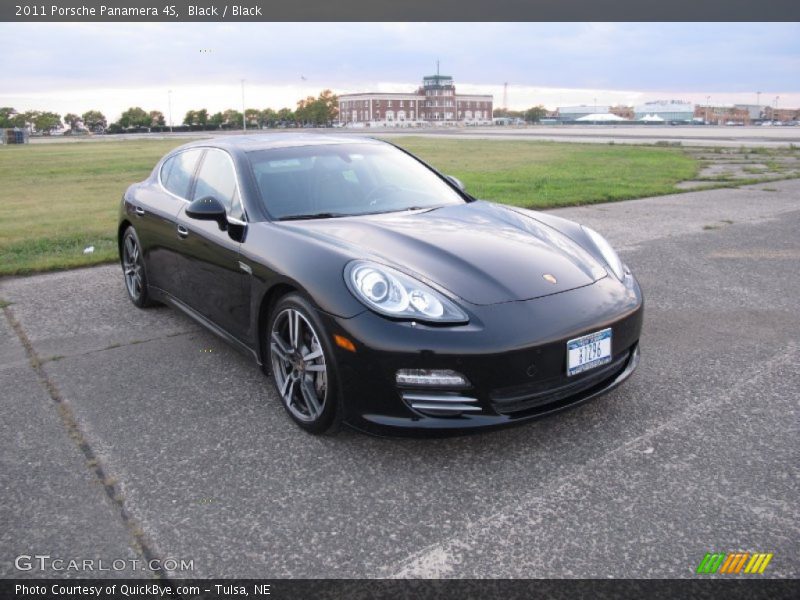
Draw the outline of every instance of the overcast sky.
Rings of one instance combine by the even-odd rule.
[[[337,93],[369,91],[412,91],[440,60],[442,73],[454,76],[459,92],[494,93],[496,107],[503,104],[503,82],[508,82],[508,106],[517,110],[541,103],[550,108],[571,104],[635,104],[647,100],[671,98],[703,103],[708,95],[713,103],[756,103],[758,90],[762,105],[793,106],[800,106],[800,23],[647,24],[625,23],[451,23],[355,24],[351,23],[245,24],[214,23],[64,24],[2,23],[3,59],[0,105],[68,113],[98,108],[113,120],[131,104],[168,113],[170,95],[174,123],[179,123],[187,109],[207,107],[211,111],[242,107],[242,78],[247,107],[294,107],[297,99],[330,87]]]

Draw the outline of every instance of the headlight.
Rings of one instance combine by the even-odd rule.
[[[365,261],[353,261],[345,268],[345,278],[349,288],[359,300],[378,313],[397,318],[404,318],[445,323],[457,323],[469,321],[467,315],[450,300],[427,285],[409,276],[387,266]]]
[[[625,267],[616,252],[604,237],[589,227],[582,226],[582,228],[589,237],[608,265],[620,281],[624,280],[625,271]]]

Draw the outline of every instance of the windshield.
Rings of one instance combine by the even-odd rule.
[[[256,151],[248,154],[265,208],[273,219],[321,218],[360,215],[438,207],[454,204],[462,204],[466,201],[436,174],[413,158],[390,145],[378,144],[342,144],[317,145]]]

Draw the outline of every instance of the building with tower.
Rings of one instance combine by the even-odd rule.
[[[453,76],[443,75],[437,74],[424,77],[422,84],[414,93],[391,93],[373,92],[339,95],[339,122],[346,126],[414,126],[426,124],[466,124],[471,125],[492,124],[493,95],[479,95],[457,94]]]

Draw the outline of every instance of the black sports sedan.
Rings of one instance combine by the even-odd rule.
[[[342,422],[366,432],[383,433],[434,431],[439,433],[502,425],[553,413],[609,391],[629,377],[638,364],[644,301],[637,281],[604,238],[591,229],[552,215],[474,199],[457,179],[442,174],[405,151],[385,142],[349,136],[281,134],[226,137],[184,145],[163,157],[147,180],[130,186],[121,201],[119,247],[127,293],[137,307],[168,302],[248,354],[270,375],[291,419],[312,434],[333,430]]]

